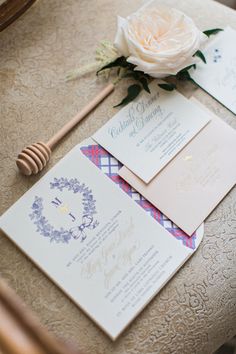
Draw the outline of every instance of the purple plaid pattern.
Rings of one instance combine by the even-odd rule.
[[[95,144],[81,147],[81,150],[86,157],[87,157],[100,169],[111,179],[125,192],[134,200],[144,209],[167,230],[177,239],[181,241],[185,246],[194,250],[195,246],[196,235],[195,233],[190,237],[188,236],[171,221],[149,202],[140,194],[135,190],[125,181],[118,175],[118,171],[123,165],[119,162],[100,146]]]

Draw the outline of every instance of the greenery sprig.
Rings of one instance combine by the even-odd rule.
[[[97,76],[105,76],[107,79],[111,73],[116,73],[116,78],[113,84],[118,84],[123,79],[133,79],[135,82],[128,87],[126,97],[121,102],[114,106],[115,107],[123,106],[134,100],[141,92],[143,90],[150,93],[149,85],[153,78],[149,75],[136,69],[136,65],[128,62],[126,57],[120,56],[117,50],[112,43],[106,40],[102,40],[99,47],[96,51],[95,61],[87,64],[69,73],[66,78],[68,80],[72,80],[82,76],[90,72],[96,71]],[[196,84],[190,74],[190,69],[196,69],[196,64],[192,64],[178,72],[176,75],[170,75],[169,78],[173,78],[177,81],[189,81]],[[159,87],[167,91],[174,91],[177,87],[175,83],[166,82],[166,83],[159,84]],[[216,28],[202,32],[209,37],[224,30],[220,28]],[[193,56],[197,57],[206,64],[206,59],[202,51],[198,50]]]
[[[118,69],[117,74],[117,82],[125,78],[130,78],[135,79],[136,83],[129,86],[127,90],[127,94],[125,98],[121,102],[114,106],[115,107],[123,106],[134,100],[140,93],[143,89],[150,94],[149,84],[153,78],[151,76],[141,71],[135,70],[136,65],[129,63],[124,56],[121,56],[101,67],[97,72],[97,75],[99,75],[105,71],[110,71],[116,68]],[[196,83],[191,77],[190,72],[189,74],[190,69],[196,69],[196,63],[185,68],[180,71],[175,75],[168,76],[177,80],[184,81],[191,81],[192,83]],[[164,83],[157,85],[164,90],[168,91],[172,91],[177,88],[176,84],[172,83]],[[202,32],[209,37],[218,33],[224,29],[217,28],[213,29]],[[203,63],[207,63],[206,59],[202,51],[198,50],[193,56],[197,57],[202,60]]]

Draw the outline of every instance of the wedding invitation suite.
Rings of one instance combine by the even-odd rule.
[[[18,246],[77,304],[114,340],[183,264],[193,251],[176,239],[116,185],[81,152],[81,147],[77,146],[68,154],[37,183],[16,202],[0,219],[0,227],[9,237]]]
[[[124,165],[119,171],[119,175],[123,178],[155,206],[173,221],[177,225],[189,235],[192,235],[197,228],[236,183],[236,131],[199,103],[198,104],[203,116],[208,114],[210,122],[179,154],[147,185]]]
[[[207,65],[201,62],[197,64],[196,70],[192,69],[190,73],[192,77],[198,85],[206,91],[234,113],[236,114],[236,45],[235,47],[236,39],[236,31],[229,27],[228,26],[225,30],[216,35],[216,37],[207,47],[204,51],[204,55],[206,59]]]
[[[100,129],[93,136],[94,140],[96,141],[108,151],[147,184],[193,137],[209,122],[209,116],[196,105],[188,100],[176,91],[168,92],[159,87],[155,80],[150,85],[151,95],[144,91],[140,97],[122,109]]]
[[[195,233],[190,237],[182,230],[169,219],[159,210],[147,200],[130,185],[121,178],[118,174],[122,164],[111,155],[99,145],[90,137],[80,144],[80,151],[115,184],[124,192],[136,203],[150,216],[157,222],[162,226],[174,237],[182,244],[186,247],[190,248],[192,251],[196,251],[202,240],[204,232],[204,224],[202,223]],[[166,192],[168,193],[168,189]]]

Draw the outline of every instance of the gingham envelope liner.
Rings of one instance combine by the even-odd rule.
[[[81,146],[81,150],[83,154],[87,157],[100,169],[115,183],[134,200],[144,209],[168,231],[185,246],[193,250],[197,249],[196,248],[196,232],[190,238],[170,220],[140,194],[135,190],[125,181],[119,176],[117,172],[123,165],[118,161],[105,150],[100,146],[94,143],[86,146]]]

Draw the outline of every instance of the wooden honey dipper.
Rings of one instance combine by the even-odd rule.
[[[26,147],[22,151],[18,156],[16,163],[21,173],[27,175],[36,174],[43,169],[49,160],[53,149],[58,142],[76,125],[90,112],[105,98],[114,90],[114,86],[112,83],[108,85],[96,96],[73,118],[60,129],[47,143],[39,142]]]

